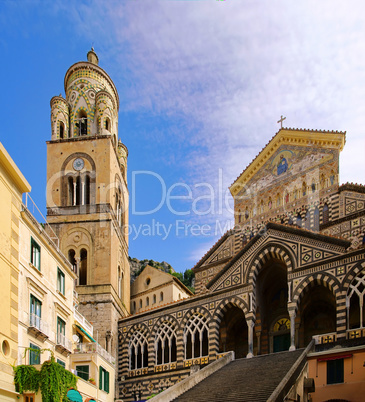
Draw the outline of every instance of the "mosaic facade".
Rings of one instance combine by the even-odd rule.
[[[339,154],[345,144],[345,133],[286,129],[281,129],[230,187],[235,203],[235,228],[222,236],[194,267],[196,294],[188,299],[119,320],[119,344],[118,389],[120,399],[127,401],[143,399],[184,379],[198,366],[203,366],[219,358],[230,350],[234,350],[237,357],[248,357],[306,346],[314,336],[317,343],[326,343],[344,339],[364,336],[362,303],[363,294],[358,292],[364,279],[362,272],[365,266],[364,232],[365,228],[364,187],[360,185],[338,185]],[[161,335],[161,327],[168,335]]]

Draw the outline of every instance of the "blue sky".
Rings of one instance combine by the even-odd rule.
[[[63,79],[68,67],[78,61],[86,60],[86,53],[93,45],[99,57],[100,65],[113,79],[120,96],[119,136],[129,149],[128,172],[132,209],[130,216],[130,256],[168,261],[178,272],[192,267],[217,239],[233,217],[227,188],[279,129],[277,121],[282,114],[287,117],[284,126],[288,127],[347,131],[347,143],[341,157],[340,180],[364,183],[365,159],[365,6],[362,1],[245,1],[231,0],[180,1],[138,0],[112,1],[8,1],[0,0],[0,41],[2,86],[0,139],[32,186],[32,197],[40,208],[45,212],[46,162],[46,142],[51,136],[49,101],[53,95],[64,94]],[[165,194],[186,197],[166,202]],[[207,198],[212,192],[214,203]],[[139,214],[156,209],[153,213]]]

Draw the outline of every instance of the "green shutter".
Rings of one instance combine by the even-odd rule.
[[[106,376],[105,383],[105,390],[108,394],[109,392],[109,372],[107,371],[105,371]]]
[[[102,390],[102,368],[100,365],[99,370],[99,389]]]
[[[38,346],[31,343],[30,344],[30,348],[35,349],[36,350],[29,350],[29,364],[32,365],[36,364],[40,364],[40,353],[36,351],[40,350],[40,348]]]

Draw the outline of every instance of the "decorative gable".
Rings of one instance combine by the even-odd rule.
[[[234,244],[234,238],[235,237],[231,236],[227,238],[227,239],[216,251],[212,253],[212,255],[208,257],[202,265],[202,267],[210,264],[219,262],[219,261],[232,256],[233,252]]]

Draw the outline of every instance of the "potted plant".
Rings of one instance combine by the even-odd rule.
[[[90,379],[88,380],[91,384],[96,385],[95,379],[91,377],[92,378],[88,378]]]

